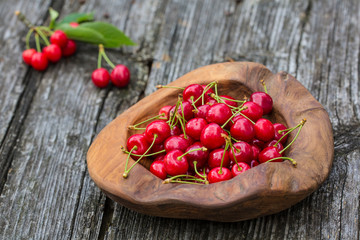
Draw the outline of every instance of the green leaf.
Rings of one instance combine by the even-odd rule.
[[[57,11],[52,8],[49,8],[50,20],[49,28],[51,29],[54,28],[55,24],[55,20],[58,18],[59,14]]]
[[[104,47],[110,48],[114,48],[119,47],[123,45],[136,45],[136,43],[135,43],[121,31],[115,26],[109,23],[96,21],[94,22],[87,22],[80,25],[84,28],[90,29],[96,31],[102,35],[104,36],[105,42],[103,43]]]
[[[102,34],[95,30],[89,28],[83,27],[81,26],[84,24],[81,24],[75,28],[71,27],[68,23],[64,23],[55,27],[56,30],[60,30],[64,31],[68,38],[75,40],[76,40],[93,44],[98,44],[102,43],[103,44],[106,42],[104,37]]]
[[[71,13],[63,18],[62,20],[55,24],[58,25],[62,25],[60,24],[75,22],[80,23],[88,21],[93,21],[94,19],[93,13]]]

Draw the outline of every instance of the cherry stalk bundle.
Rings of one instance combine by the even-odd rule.
[[[260,164],[268,162],[281,162],[287,159],[296,167],[296,161],[283,155],[296,139],[306,121],[304,118],[297,126],[289,128],[279,123],[273,123],[263,116],[271,113],[273,104],[272,99],[267,93],[266,87],[263,82],[265,92],[254,92],[249,99],[238,100],[230,96],[218,94],[218,82],[213,82],[207,85],[192,84],[183,89],[175,105],[163,106],[159,111],[159,115],[127,127],[132,130],[145,131],[133,135],[128,138],[126,147],[121,148],[127,156],[123,177],[127,178],[132,168],[144,158],[151,160],[150,171],[166,183],[173,182],[195,184],[208,184],[228,180]],[[297,134],[289,144],[284,147],[290,133],[298,129]],[[128,166],[130,156],[136,161],[132,166]],[[146,127],[140,127],[145,123],[151,121]],[[157,86],[162,89],[168,86]]]

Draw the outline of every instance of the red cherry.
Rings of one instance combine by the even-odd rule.
[[[61,49],[58,45],[54,44],[50,44],[50,45],[45,47],[42,52],[43,52],[49,61],[54,62],[54,63],[59,61],[61,58],[62,54]]]
[[[186,134],[186,138],[184,134],[180,134],[179,136],[183,138],[189,142],[189,145],[191,145],[195,143],[195,140],[191,137],[187,135]]]
[[[254,139],[255,135],[255,131],[253,125],[248,119],[244,118],[241,118],[234,122],[234,123],[230,129],[231,136],[238,140],[247,141],[245,142],[250,142]]]
[[[171,151],[165,155],[164,159],[165,169],[168,174],[172,176],[174,176],[184,174],[188,171],[189,165],[187,160],[185,156],[179,159],[177,158],[184,154],[179,150],[173,150]]]
[[[22,57],[23,59],[26,64],[31,65],[32,58],[33,56],[37,51],[34,49],[26,49],[28,50],[24,50],[22,54]]]
[[[70,22],[69,24],[72,28],[76,28],[78,25],[79,27],[79,23],[75,22]]]
[[[193,109],[192,105],[188,102],[183,100],[182,105],[183,106],[179,105],[177,113],[184,117],[186,121],[188,121],[193,118]],[[176,106],[173,106],[171,110],[170,111],[171,114],[173,114]]]
[[[266,145],[266,147],[273,146],[274,146],[277,142],[277,145],[275,147],[277,148],[280,153],[281,149],[282,151],[284,147],[283,146],[280,142],[278,144],[277,141],[278,140],[273,140],[271,141],[266,143],[265,147]]]
[[[253,157],[252,146],[245,142],[237,142],[233,144],[233,149],[230,149],[229,151],[230,159],[234,161],[235,161],[235,158],[237,162],[243,162],[250,163]],[[235,156],[234,155],[235,152]]]
[[[250,101],[251,101],[257,104],[263,109],[263,113],[264,115],[268,114],[272,111],[273,103],[271,96],[264,92],[254,92],[250,97]]]
[[[222,98],[222,99],[226,104],[231,106],[236,107],[238,106],[238,103],[234,101],[230,101],[233,100],[234,100],[236,99],[232,97],[227,95],[221,95],[218,97]],[[227,99],[231,99],[231,100],[227,100]]]
[[[57,30],[51,35],[50,39],[50,43],[58,45],[60,48],[64,48],[67,45],[68,39],[66,35],[63,31],[59,30]]]
[[[181,130],[180,127],[179,127],[176,125],[175,125],[171,128],[170,135],[173,136],[179,136],[181,134]]]
[[[159,155],[153,160],[155,161],[159,161],[163,162],[164,160],[165,154],[161,154],[163,155]]]
[[[262,141],[258,139],[253,139],[252,144],[253,145],[257,146],[261,149],[265,148],[265,143]]]
[[[48,61],[44,53],[39,52],[35,52],[37,53],[33,54],[31,62],[31,66],[35,69],[39,71],[44,71],[48,66]]]
[[[261,148],[256,145],[251,145],[253,154],[253,158],[251,159],[256,159],[254,160],[258,159],[258,156],[261,151]]]
[[[131,152],[138,155],[141,155],[145,153],[148,149],[150,145],[148,143],[144,135],[142,134],[135,134],[128,138],[127,143],[127,147],[128,151],[131,151],[132,148],[136,146],[136,148]],[[138,159],[139,157],[131,155],[132,158],[134,159]]]
[[[146,127],[144,135],[149,143],[152,143],[155,135],[157,136],[155,142],[153,143],[158,144],[162,142],[170,136],[170,127],[165,121],[161,120],[156,120],[152,122]]]
[[[214,183],[228,180],[232,178],[232,175],[230,170],[224,167],[221,169],[221,173],[219,173],[220,169],[220,167],[216,167],[218,168],[214,168],[211,170],[210,171],[208,175],[208,179],[209,183]]]
[[[225,104],[223,103],[218,103],[213,105],[212,105],[208,112],[206,116],[206,121],[210,123],[216,123],[220,125],[223,125],[232,115],[231,109]]]
[[[276,147],[272,146],[268,147],[267,147],[260,152],[259,157],[258,159],[260,163],[264,163],[274,158],[282,157],[282,156],[279,152]],[[280,159],[276,159],[278,160],[274,160],[273,162],[281,162],[284,160]]]
[[[169,118],[169,114],[172,107],[171,105],[165,105],[167,106],[163,106],[159,111],[159,115],[164,114],[165,116],[166,117],[161,117],[161,119],[168,120]]]
[[[255,167],[259,165],[259,162],[256,160],[252,160],[250,164],[251,168]]]
[[[211,107],[211,106],[207,104],[203,104],[205,105],[202,105],[198,107],[197,108],[198,111],[195,113],[195,117],[198,118],[204,118],[205,120],[207,113]]]
[[[128,85],[130,80],[130,72],[128,68],[125,65],[119,64],[120,65],[116,65],[114,69],[112,70],[111,75],[111,80],[114,85],[118,87],[124,87]]]
[[[191,137],[196,140],[200,140],[201,133],[203,129],[208,124],[205,119],[201,118],[194,118],[190,120],[187,122],[185,130],[187,135],[188,134]]]
[[[187,101],[191,103],[195,101],[202,95],[203,91],[203,89],[201,85],[197,84],[191,84],[184,89],[183,93],[183,97],[184,101]],[[202,102],[200,98],[195,104],[195,106],[200,106]]]
[[[210,97],[206,103],[207,105],[211,106],[218,103],[215,99],[211,98]]]
[[[278,123],[274,123],[276,124],[273,124],[275,132],[275,136],[274,138],[275,140],[279,140],[286,132],[284,132],[280,133],[279,131],[287,129],[285,125]],[[287,135],[280,141],[283,145],[285,144],[288,137],[288,135]]]
[[[253,121],[255,122],[262,117],[263,113],[263,109],[257,104],[253,102],[249,101],[251,102],[245,102],[243,105],[243,107],[247,107],[248,108],[240,112],[249,118]]]
[[[159,178],[163,180],[166,179],[167,175],[165,168],[165,165],[163,161],[156,160],[158,161],[154,161],[150,166],[150,172],[152,173]]]
[[[167,153],[173,150],[179,150],[183,152],[185,152],[188,147],[190,146],[188,141],[183,138],[179,136],[171,136],[165,140],[164,145],[165,149]]]
[[[210,102],[208,101],[214,98],[210,97],[210,93],[211,94],[215,92],[210,88],[207,88],[209,89],[205,92],[204,97],[204,103]],[[200,85],[204,88],[202,89],[205,90],[207,86],[205,85]],[[200,99],[199,101],[201,101]]]
[[[270,141],[274,139],[275,133],[273,125],[269,120],[262,118],[256,122],[254,126],[255,132],[255,137],[260,140],[266,142]]]
[[[210,123],[202,130],[200,138],[201,143],[207,148],[211,150],[212,149],[218,148],[225,144],[225,140],[224,135],[228,136],[227,135],[227,134],[218,124],[214,123]]]
[[[77,47],[75,41],[69,39],[66,45],[62,49],[62,53],[64,57],[68,57],[73,55],[76,51]]]
[[[94,84],[96,86],[100,88],[102,88],[106,87],[109,83],[110,79],[110,75],[106,69],[102,68],[97,68],[99,69],[94,70],[91,77]]]
[[[223,162],[222,166],[224,167],[229,167],[230,162],[229,155],[228,151],[225,151],[225,149],[219,148],[220,149],[216,149],[209,153],[208,164],[211,169],[221,166],[221,162],[223,158]]]
[[[234,164],[234,165],[231,170],[232,176],[234,177],[250,169],[250,167],[247,163],[243,162],[239,162],[238,164]],[[239,168],[240,166],[240,170]]]
[[[187,159],[191,170],[194,170],[194,161],[197,161],[197,166],[196,164],[197,169],[204,167],[209,155],[209,151],[207,150],[205,151],[199,150],[191,152],[188,151],[190,151],[196,149],[202,148],[204,147],[200,142],[196,142],[190,146],[186,149],[186,152],[190,152],[186,155],[186,157]]]

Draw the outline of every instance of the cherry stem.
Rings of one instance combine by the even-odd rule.
[[[39,36],[36,32],[35,36],[35,40],[36,44],[37,52],[41,52],[41,48],[39,38]]]
[[[292,141],[283,149],[279,152],[281,154],[282,153],[292,145],[295,141],[299,135],[300,132],[306,121],[306,119],[303,119],[300,124],[299,129],[296,135]]]
[[[47,38],[41,30],[37,27],[34,28],[36,32],[36,34],[37,32],[48,47],[50,44],[50,43]]]
[[[176,118],[175,116],[180,103],[182,100],[182,98],[180,94],[179,93],[177,104],[176,102],[175,108],[173,113],[171,114],[171,110],[170,113],[171,115],[170,116],[169,121],[168,121],[171,128],[174,126],[174,119]]]
[[[253,121],[245,115],[243,113],[239,112],[239,114],[248,120],[254,125],[255,125],[255,122]]]
[[[286,129],[288,131],[274,144],[275,148],[278,144],[279,143],[280,143],[282,139],[293,131],[299,127],[300,127],[301,123],[299,123],[299,124],[292,128]],[[279,132],[280,134],[280,131]]]
[[[237,164],[239,171],[241,167],[240,166],[238,163],[237,159],[236,158],[234,147],[231,142],[232,141],[229,142],[231,150],[233,154],[235,163]]]
[[[175,86],[161,85],[156,85],[156,88],[160,89],[161,88],[172,88],[177,89],[184,90],[185,88]]]
[[[181,115],[180,117],[180,114],[176,114],[176,116],[180,123],[184,136],[185,139],[187,139],[187,137],[185,129],[184,122],[183,124],[184,119]]]
[[[102,44],[99,44],[99,50],[101,54],[104,58],[107,63],[108,63],[114,70],[115,66],[108,57],[105,52],[104,47]]]
[[[224,100],[226,100],[234,102],[243,103],[247,101],[242,100],[231,99],[224,97],[223,97],[219,96],[219,99]]]
[[[260,81],[264,88],[265,93],[268,93],[267,90],[266,84],[265,84],[264,80],[260,80]]]
[[[129,124],[128,129],[136,129],[136,127],[142,124],[155,119],[159,119],[161,117],[165,117],[165,113],[160,114],[158,115],[145,120],[134,125],[130,125]]]
[[[217,94],[211,93],[210,96],[211,97],[215,99],[219,104],[220,102],[225,104],[226,105],[230,108],[234,109],[238,109],[238,107],[235,107],[230,105],[226,103],[223,99],[227,99],[225,98],[220,98],[222,97],[215,95]]]
[[[182,157],[183,157],[192,152],[199,151],[207,151],[207,148],[205,147],[200,147],[202,148],[198,148],[190,150],[178,157],[176,157],[178,158],[176,159],[180,161]]]
[[[222,174],[222,170],[223,162],[225,154],[225,150],[226,152],[229,146],[229,141],[227,140],[226,142],[224,151],[222,157],[219,171],[217,172],[220,174]]]
[[[125,172],[126,172],[129,160],[131,153],[133,150],[137,150],[137,146],[136,145],[134,146],[133,147],[130,151],[129,153],[128,151],[128,155],[126,161],[125,168]],[[127,174],[122,176],[125,178],[127,177]],[[124,148],[125,150],[125,148],[121,146],[122,151]]]
[[[100,49],[100,46],[99,48],[98,59],[97,63],[97,67],[98,69],[101,68],[102,56]]]
[[[219,99],[217,87],[217,83],[216,82],[214,86],[215,92],[215,94],[217,98],[218,99]],[[219,100],[217,100],[217,101],[218,101]]]
[[[35,26],[26,18],[24,14],[23,14],[19,11],[15,11],[15,14],[21,22],[23,22],[27,27],[31,29],[32,28]]]
[[[32,34],[34,30],[32,27],[28,32],[26,36],[26,48],[29,49],[30,49],[30,43],[29,45],[31,34]]]
[[[196,165],[197,165],[197,161],[195,161],[193,162],[194,166],[195,173],[199,175],[200,177],[204,178],[204,181],[206,179],[206,175],[205,174],[203,175],[198,172]]]
[[[194,109],[192,111],[195,113],[199,112],[198,111],[198,110],[195,104],[194,103],[194,96],[191,96],[190,99],[192,101],[190,101]]]
[[[163,153],[167,150],[164,149],[162,150],[161,150],[157,152],[145,155],[144,156],[144,157],[148,157],[153,156],[158,154]],[[141,157],[142,155],[131,153],[132,156],[134,156]],[[125,150],[123,150],[123,152],[128,154],[131,152],[129,152]]]
[[[137,163],[145,156],[152,147],[154,144],[156,140],[156,138],[159,136],[156,134],[154,134],[154,138],[151,144],[147,150],[145,151],[143,155],[141,155],[139,159],[134,163],[133,164],[129,169],[124,171],[123,177],[126,178],[127,178],[128,174]]]
[[[281,159],[290,161],[293,165],[295,168],[297,166],[297,162],[291,158],[287,157],[276,157],[278,158],[274,158],[267,161],[265,163],[274,161],[275,160]]]
[[[163,183],[178,183],[195,184],[201,184],[202,186],[202,183],[188,182],[188,181],[198,181],[202,182],[206,184],[208,184],[208,182],[205,178],[204,180],[196,177],[195,176],[187,175],[177,175],[172,177],[171,177],[163,181]],[[186,179],[180,179],[182,178],[188,178]],[[183,181],[185,180],[189,180],[187,181]]]
[[[194,104],[201,99],[202,101],[202,105],[204,105],[204,94],[217,82],[213,81],[215,82],[212,82],[208,84],[207,84],[202,93],[194,102]]]
[[[234,113],[233,114],[221,127],[222,128],[224,128],[228,123],[235,115],[239,113],[243,110],[247,109],[246,105],[245,107],[240,108],[239,110]]]

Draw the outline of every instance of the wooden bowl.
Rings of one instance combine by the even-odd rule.
[[[202,67],[186,74],[168,85],[184,87],[194,83],[206,84],[216,80],[219,84],[219,92],[241,99],[255,91],[264,91],[260,82],[263,78],[267,85],[268,92],[272,97],[274,102],[273,111],[269,117],[272,121],[283,123],[289,126],[296,126],[304,117],[308,120],[295,143],[287,150],[286,155],[296,160],[298,164],[296,168],[288,162],[261,164],[228,181],[206,185],[174,184],[163,184],[161,180],[149,172],[147,167],[137,164],[132,170],[126,180],[122,176],[127,155],[120,150],[120,146],[126,146],[127,138],[135,132],[127,131],[127,126],[157,115],[161,106],[175,104],[179,90],[173,89],[161,89],[143,99],[116,118],[101,131],[89,149],[87,156],[87,162],[90,175],[97,185],[112,199],[129,208],[142,213],[155,216],[177,218],[202,219],[226,222],[240,221],[275,213],[283,210],[297,203],[316,190],[327,177],[332,164],[334,151],[332,129],[327,112],[319,102],[292,76],[285,72],[274,74],[261,64],[246,62],[216,64]],[[129,165],[134,162],[131,158]],[[294,137],[293,133],[290,138]]]

